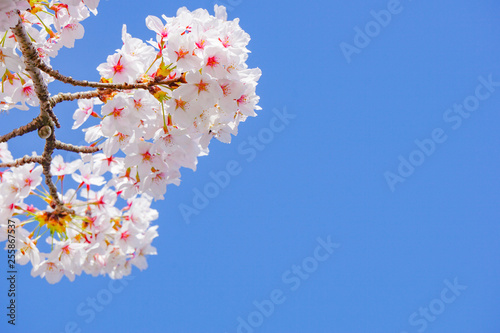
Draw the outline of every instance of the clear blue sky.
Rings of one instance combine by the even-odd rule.
[[[259,116],[241,125],[239,134],[230,145],[213,142],[210,156],[201,158],[196,173],[184,169],[181,186],[168,188],[165,200],[153,204],[160,211],[159,236],[154,242],[160,254],[149,259],[149,270],[132,272],[133,280],[111,284],[108,278],[82,276],[53,285],[29,275],[29,267],[18,267],[18,325],[14,331],[5,323],[7,281],[0,282],[1,332],[64,332],[283,333],[411,333],[415,332],[462,333],[496,333],[500,331],[500,241],[500,2],[492,0],[476,1],[381,0],[359,1],[297,1],[231,0],[230,18],[240,17],[242,27],[251,35],[249,65],[263,69],[257,92],[261,97]],[[179,6],[213,9],[213,1],[101,0],[99,15],[85,21],[86,36],[72,49],[64,49],[52,65],[63,73],[82,79],[98,80],[97,66],[121,45],[120,35],[123,22],[134,37],[153,38],[143,21],[148,14],[173,16]],[[226,187],[185,224],[179,205],[193,205],[194,193],[213,181],[211,175],[229,167],[237,168]],[[77,144],[82,136],[71,133],[73,105],[67,103],[55,109],[65,128],[58,135]],[[36,110],[0,115],[2,133],[35,116]],[[38,148],[35,141],[13,141],[14,153]],[[285,110],[295,118],[283,120],[274,119]],[[98,311],[87,303],[95,297]],[[2,258],[0,268],[4,273],[7,259]],[[251,146],[256,136],[258,149]]]

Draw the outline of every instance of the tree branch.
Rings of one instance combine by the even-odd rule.
[[[32,79],[36,94],[40,102],[40,114],[45,125],[60,127],[60,125],[52,110],[52,107],[49,102],[49,94],[47,86],[44,81],[40,71],[36,65],[37,63],[41,62],[40,58],[24,28],[20,17],[18,24],[11,29],[14,34],[22,52],[27,71]]]
[[[42,160],[42,156],[25,156],[12,162],[0,163],[0,168],[9,168],[18,167],[25,164],[34,163],[40,163],[41,165]]]
[[[101,149],[97,147],[87,146],[77,146],[70,144],[61,142],[57,140],[55,142],[55,148],[58,149],[69,151],[77,153],[94,153],[101,150]]]
[[[39,114],[39,116],[35,118],[29,123],[16,129],[15,129],[11,132],[2,136],[0,136],[0,143],[2,142],[6,142],[12,138],[23,135],[36,130],[43,124],[42,118]]]
[[[39,58],[34,63],[38,68],[51,76],[56,79],[62,82],[77,86],[97,88],[108,89],[122,90],[141,89],[148,89],[153,86],[160,85],[166,85],[172,87],[176,87],[180,83],[186,83],[185,76],[186,75],[182,75],[178,78],[167,80],[164,79],[160,80],[154,80],[149,82],[143,83],[112,83],[96,82],[84,80],[76,80],[69,76],[64,75],[59,73],[59,71],[53,69],[46,64]]]
[[[43,126],[50,126],[52,134],[46,140],[41,162],[46,184],[53,201],[52,207],[58,211],[70,211],[59,198],[58,191],[52,180],[51,170],[52,155],[56,145],[56,141],[54,131],[54,126],[60,127],[56,117],[53,112],[51,103],[49,101],[49,94],[47,86],[39,69],[35,64],[41,62],[38,54],[24,28],[20,17],[18,23],[14,28],[11,28],[19,45],[24,58],[24,62],[26,66],[26,70],[32,79],[36,94],[40,104],[40,109],[39,122],[37,122],[39,128]]]

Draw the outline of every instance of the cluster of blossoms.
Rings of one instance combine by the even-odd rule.
[[[216,16],[210,16],[206,10],[198,10],[191,12],[184,8],[179,9],[177,16],[172,18],[164,17],[166,23],[151,15],[146,20],[147,26],[156,33],[156,40],[146,43],[129,35],[124,27],[122,35],[123,47],[97,68],[103,78],[115,82],[138,82],[147,84],[155,81],[176,82],[176,84],[151,86],[149,90],[133,90],[116,93],[112,96],[105,96],[105,103],[100,109],[102,120],[99,124],[86,129],[87,142],[101,141],[100,146],[107,157],[114,156],[120,149],[125,155],[123,169],[111,183],[127,198],[138,193],[146,193],[157,199],[162,199],[168,183],[179,184],[179,167],[186,167],[195,170],[198,156],[208,153],[208,144],[213,137],[223,142],[230,143],[231,134],[236,135],[239,123],[245,121],[248,116],[255,116],[258,99],[255,90],[260,73],[260,69],[248,69],[245,62],[248,52],[246,48],[250,38],[239,26],[237,20],[227,22],[225,8],[216,6]],[[98,115],[94,109],[96,103],[86,100],[74,114],[76,128],[92,114]]]
[[[107,274],[112,278],[120,278],[131,273],[132,264],[142,270],[147,268],[146,255],[156,254],[156,249],[150,244],[158,234],[156,230],[158,226],[150,226],[150,222],[158,218],[158,212],[150,208],[151,198],[146,195],[129,199],[122,210],[116,207],[118,193],[104,186],[97,192],[92,191],[90,185],[104,184],[104,177],[87,177],[73,173],[82,166],[82,160],[66,163],[59,154],[52,161],[51,167],[52,175],[57,176],[62,188],[65,176],[69,175],[82,186],[67,190],[62,197],[66,207],[72,209],[71,213],[64,211],[57,211],[50,207],[52,200],[42,185],[42,167],[30,162],[2,173],[0,180],[0,242],[7,240],[8,232],[7,221],[15,216],[16,262],[23,265],[32,262],[32,275],[45,277],[49,283],[56,283],[65,275],[72,281],[83,272],[94,276]],[[44,209],[40,209],[23,201],[31,195],[35,195],[44,200],[50,206]],[[11,162],[12,156],[5,143],[0,143],[0,161]],[[38,244],[43,235],[47,232],[51,235],[45,239],[47,245]],[[42,252],[44,247],[51,250],[47,253]],[[23,215],[23,221],[18,220]]]
[[[256,114],[258,99],[255,90],[261,72],[246,65],[250,37],[240,28],[238,20],[228,21],[225,8],[215,5],[215,17],[200,9],[191,12],[185,8],[179,9],[176,17],[147,17],[146,26],[156,34],[147,43],[128,34],[124,25],[122,35],[123,46],[97,68],[101,77],[99,89],[67,96],[53,96],[53,103],[78,99],[78,107],[74,114],[73,129],[79,128],[91,117],[98,123],[84,129],[86,139],[96,152],[81,151],[79,160],[67,162],[59,155],[52,157],[49,172],[30,160],[15,165],[6,143],[0,143],[0,160],[11,167],[0,173],[0,242],[8,237],[7,219],[16,218],[17,261],[22,264],[32,262],[32,276],[43,276],[51,283],[58,282],[64,274],[71,280],[82,272],[94,275],[107,274],[112,278],[119,278],[130,273],[133,264],[142,270],[148,266],[144,256],[157,253],[151,242],[158,234],[151,222],[159,217],[157,211],[149,207],[153,199],[163,199],[168,184],[180,184],[180,167],[196,169],[198,156],[206,155],[212,137],[229,144],[232,135],[236,135],[239,123]],[[42,64],[50,69],[49,57],[54,57],[62,46],[72,47],[75,40],[83,36],[83,28],[79,22],[95,12],[99,0],[10,1],[7,7],[0,1],[0,29],[5,31],[0,46],[0,70],[3,74],[0,109],[26,109],[39,103],[18,42],[9,30],[21,17],[23,26],[31,38]],[[41,183],[48,173],[50,181],[57,176],[58,196],[56,201]],[[56,79],[77,85],[78,83],[41,67],[45,85]],[[50,235],[44,245],[51,250],[43,253],[38,241],[47,230]],[[44,200],[45,206],[39,209],[30,200],[35,196]],[[76,189],[66,189],[69,176],[77,184]],[[41,157],[35,154],[31,158],[38,163]],[[124,202],[122,210],[116,207],[120,201]]]

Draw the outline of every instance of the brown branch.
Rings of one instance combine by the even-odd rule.
[[[12,138],[23,135],[36,130],[43,124],[42,118],[39,114],[39,116],[35,118],[29,123],[16,129],[15,129],[11,132],[2,136],[0,136],[0,143],[2,142],[6,142]]]
[[[65,211],[73,214],[73,211],[64,206],[64,204],[59,197],[57,188],[53,182],[52,179],[51,169],[52,155],[56,146],[56,141],[55,136],[53,133],[46,141],[41,164],[43,169],[43,173],[45,178],[45,182],[49,189],[49,192],[52,198],[53,202],[52,206],[58,211]]]
[[[57,140],[55,142],[55,148],[58,149],[69,151],[77,153],[94,153],[101,150],[101,149],[97,147],[87,146],[77,146],[70,144],[61,142]]]
[[[52,109],[52,105],[50,111],[48,114],[55,126],[55,127],[60,128],[61,126],[56,115],[55,114]]]
[[[34,163],[41,163],[42,161],[42,157],[40,156],[25,156],[12,162],[0,163],[0,168],[11,168],[18,167],[25,164]]]
[[[60,125],[52,110],[52,108],[49,102],[49,94],[47,86],[44,81],[40,71],[36,65],[37,63],[41,61],[37,51],[34,47],[30,39],[25,30],[20,18],[17,25],[11,29],[15,36],[24,58],[24,62],[26,66],[26,69],[32,79],[36,94],[39,100],[42,119],[45,123],[44,125],[50,125],[52,128],[55,124],[59,129]]]
[[[78,99],[90,99],[96,97],[98,97],[104,92],[108,90],[95,90],[93,91],[82,92],[72,93],[60,93],[50,98],[49,102],[50,102],[52,106],[54,106],[59,103],[63,101],[72,101]]]

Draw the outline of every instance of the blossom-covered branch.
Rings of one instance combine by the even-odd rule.
[[[29,37],[26,32],[21,19],[19,21],[12,30],[15,35],[21,49],[26,67],[26,71],[30,74],[30,76],[33,81],[34,89],[40,104],[40,128],[44,127],[49,129],[49,135],[46,139],[45,147],[42,156],[41,164],[43,168],[43,173],[45,177],[45,182],[48,187],[53,200],[58,209],[65,209],[64,205],[59,197],[57,188],[53,182],[50,168],[51,166],[52,156],[55,146],[55,141],[54,126],[61,127],[57,119],[52,110],[52,107],[49,101],[49,94],[47,86],[39,70],[34,64],[39,58],[38,53],[35,49]]]
[[[184,75],[174,79],[166,79],[151,81],[144,83],[126,83],[128,82],[120,83],[106,83],[83,81],[78,81],[61,75],[53,77],[65,83],[69,83],[78,86],[100,88],[99,89],[91,91],[71,93],[60,93],[50,98],[49,101],[53,107],[54,106],[63,101],[71,101],[79,99],[89,99],[108,95],[115,91],[123,90],[142,89],[148,90],[155,86],[165,86],[173,88],[177,88],[182,83],[187,83],[185,79]]]

